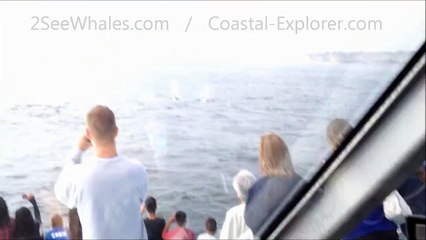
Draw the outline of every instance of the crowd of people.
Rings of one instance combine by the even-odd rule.
[[[107,106],[95,106],[86,116],[86,130],[73,153],[67,160],[54,187],[56,198],[69,208],[68,228],[64,227],[62,216],[55,214],[51,219],[51,229],[41,234],[40,230],[41,222],[40,213],[34,194],[28,193],[22,196],[33,205],[34,217],[29,208],[23,206],[17,210],[14,218],[10,217],[6,201],[0,196],[0,240],[19,239],[145,239],[253,239],[271,214],[283,201],[295,187],[304,183],[303,178],[296,173],[293,166],[289,149],[282,138],[274,133],[267,133],[261,137],[259,151],[259,166],[262,177],[258,179],[248,170],[241,170],[234,176],[232,184],[239,203],[226,212],[222,227],[218,229],[216,220],[210,217],[205,220],[205,232],[197,236],[187,225],[187,214],[181,210],[175,212],[166,220],[156,215],[157,199],[147,195],[148,182],[146,170],[140,161],[129,159],[118,154],[115,139],[118,133],[114,114]],[[397,224],[386,217],[386,209],[382,203],[372,213],[342,239],[398,239]],[[423,189],[420,193],[417,187],[413,193],[412,183],[406,186],[402,186],[401,195],[411,199],[408,202],[414,213],[424,214],[424,166],[421,178],[417,178],[418,187]],[[352,128],[348,122],[342,119],[334,119],[327,128],[327,138],[332,148],[337,148]],[[83,153],[92,146],[95,154],[92,158],[82,161]],[[418,205],[421,200],[423,205]]]
[[[41,219],[40,213],[35,196],[31,193],[22,194],[22,197],[30,202],[34,211],[34,218],[29,208],[25,207],[22,207],[16,210],[14,218],[10,217],[6,201],[0,196],[0,240],[17,239],[42,239],[51,240],[82,239],[81,225],[79,219],[78,214],[76,209],[71,209],[69,212],[69,225],[67,230],[64,226],[63,219],[60,215],[56,214],[51,217],[51,229],[40,235]]]

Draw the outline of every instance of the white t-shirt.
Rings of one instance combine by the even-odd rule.
[[[216,237],[207,233],[203,233],[199,235],[198,234],[197,240],[213,240],[217,239]]]
[[[220,239],[237,239],[242,237],[243,234],[243,236],[247,236],[247,234],[251,232],[250,228],[246,225],[244,217],[245,207],[246,207],[245,202],[241,204],[233,207],[227,211],[226,215],[220,235]]]
[[[120,156],[110,158],[100,158],[94,157],[87,159],[81,164],[82,152],[79,150],[64,167],[55,185],[55,194],[58,200],[65,204],[69,208],[77,207],[78,212],[82,226],[84,239],[147,239],[146,230],[140,212],[140,206],[146,197],[147,187],[147,175],[144,167],[139,161],[127,159]]]

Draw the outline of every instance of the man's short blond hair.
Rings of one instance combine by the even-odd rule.
[[[115,135],[116,137],[117,128],[114,114],[107,106],[97,105],[88,112],[86,122],[92,138],[96,141],[105,142],[110,142],[114,141]]]

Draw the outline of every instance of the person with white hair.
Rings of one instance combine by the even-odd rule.
[[[245,202],[247,198],[248,191],[252,185],[256,182],[256,177],[249,171],[244,169],[239,171],[233,179],[233,187],[237,194],[239,200],[239,204],[233,207],[227,211],[226,215],[220,234],[220,239],[232,239],[245,238],[244,236],[250,235],[251,231],[249,227],[245,224],[244,214],[246,205]]]

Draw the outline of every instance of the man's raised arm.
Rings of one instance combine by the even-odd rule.
[[[75,181],[78,174],[75,170],[76,165],[81,163],[82,154],[92,145],[90,141],[85,135],[80,138],[78,145],[78,148],[72,152],[72,153],[68,158],[60,174],[56,183],[55,184],[54,189],[55,195],[58,200],[64,204],[69,208],[75,207],[77,196]]]

